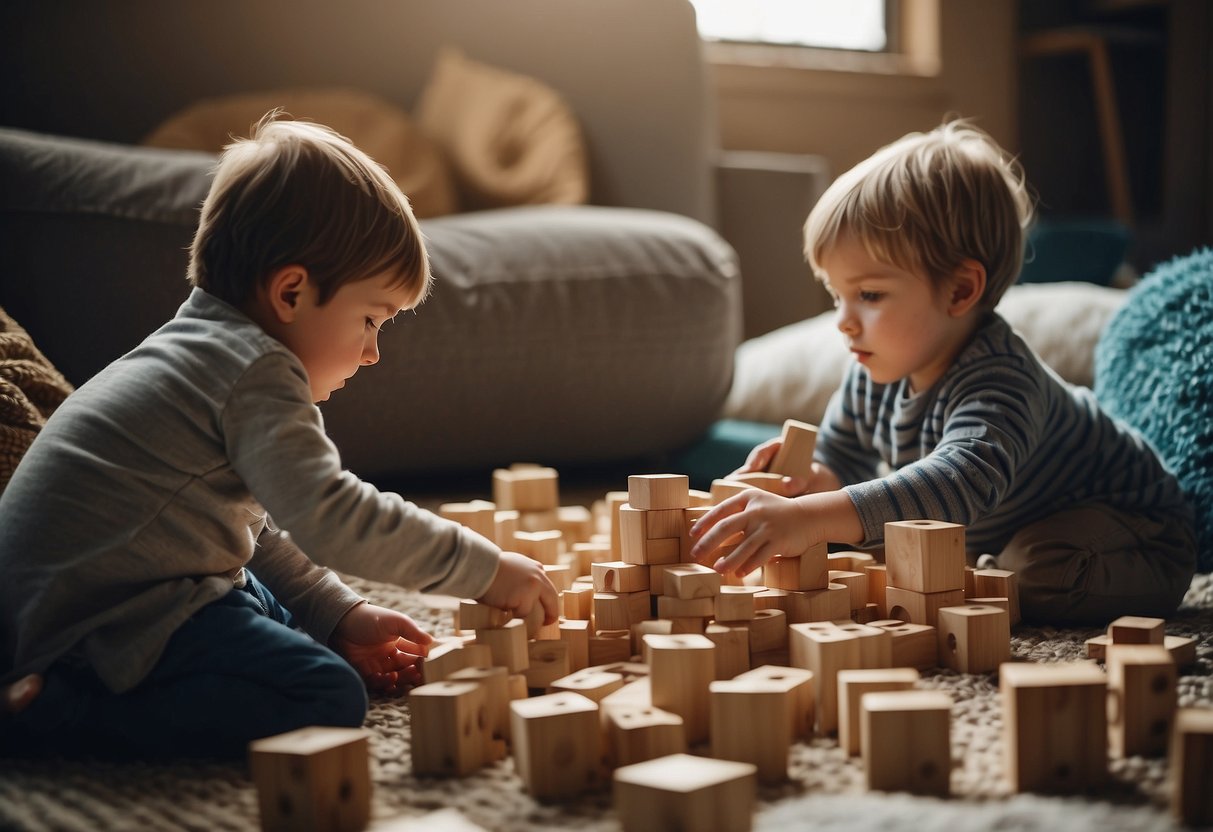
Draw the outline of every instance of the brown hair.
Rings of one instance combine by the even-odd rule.
[[[408,201],[384,169],[344,137],[320,124],[280,119],[280,111],[271,111],[254,126],[250,137],[227,145],[219,160],[190,251],[188,281],[233,305],[243,305],[276,268],[296,264],[304,266],[318,291],[320,304],[326,303],[343,284],[395,270],[400,284],[416,288],[414,305],[424,300],[431,282],[428,260],[419,228]]]
[[[994,309],[1006,289],[1018,278],[1024,258],[1024,234],[1033,217],[1033,206],[1020,165],[984,132],[962,121],[950,121],[927,133],[912,133],[880,150],[838,178],[813,208],[805,224],[805,254],[818,280],[823,278],[819,259],[844,236],[853,238],[876,260],[927,276],[937,286],[950,277],[966,258],[976,260],[985,266],[987,281],[980,308]]]

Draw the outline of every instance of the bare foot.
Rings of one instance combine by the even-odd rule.
[[[30,674],[0,689],[0,714],[16,714],[21,712],[31,704],[42,690],[43,678],[37,674]]]

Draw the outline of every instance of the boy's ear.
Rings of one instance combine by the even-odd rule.
[[[293,322],[299,310],[299,305],[304,292],[308,289],[308,273],[305,267],[297,264],[291,264],[276,269],[265,284],[264,295],[270,310],[277,321],[281,323],[289,323]]]
[[[956,317],[966,314],[977,306],[984,294],[987,276],[985,267],[979,262],[973,259],[964,259],[954,272],[950,289],[949,312]]]

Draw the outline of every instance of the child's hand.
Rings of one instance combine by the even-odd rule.
[[[698,520],[691,530],[691,537],[696,541],[690,553],[693,560],[703,562],[722,574],[735,573],[743,576],[758,568],[775,555],[793,556],[801,554],[821,541],[811,513],[795,500],[754,488],[750,488],[723,501]],[[718,547],[739,533],[744,535],[733,552],[713,563]]]
[[[831,469],[815,461],[812,465],[812,472],[808,478],[793,476],[784,476],[782,480],[782,496],[791,497],[803,494],[837,490],[841,486],[841,482]],[[750,452],[745,463],[726,477],[728,479],[740,474],[755,472],[765,472],[781,448],[781,437],[775,437],[758,445]]]
[[[503,552],[496,576],[489,588],[477,601],[509,611],[519,618],[525,618],[536,602],[540,603],[544,611],[544,624],[556,623],[559,616],[557,591],[539,562],[518,553]]]
[[[335,628],[329,642],[330,647],[349,662],[361,674],[369,691],[397,696],[422,682],[418,662],[427,654],[432,637],[418,626],[409,616],[396,611],[368,604],[359,604],[348,611]]]

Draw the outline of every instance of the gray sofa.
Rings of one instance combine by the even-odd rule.
[[[448,216],[423,222],[437,280],[434,294],[416,313],[384,331],[381,364],[362,372],[323,409],[327,426],[353,471],[380,478],[534,461],[561,466],[649,458],[691,442],[715,419],[729,390],[741,323],[739,276],[735,252],[712,229],[716,129],[691,8],[682,0],[399,0],[222,0],[195,2],[58,0],[53,3],[4,4],[0,18],[0,302],[71,381],[80,384],[170,316],[185,295],[185,254],[213,159],[205,154],[140,148],[134,144],[169,114],[202,97],[287,87],[345,85],[363,88],[411,110],[441,46],[456,45],[475,59],[541,78],[564,95],[582,124],[590,156],[592,206],[516,208]]]

